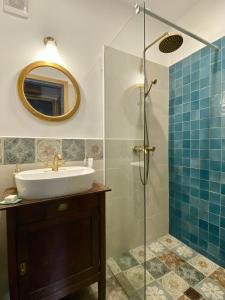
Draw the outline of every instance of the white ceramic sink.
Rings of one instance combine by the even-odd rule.
[[[40,199],[47,198],[56,197],[74,194],[84,192],[88,190],[92,187],[95,170],[91,168],[83,167],[62,167],[57,171],[53,171],[50,169],[42,169],[32,170],[21,172],[16,174],[15,179],[18,192],[20,198],[25,199]]]

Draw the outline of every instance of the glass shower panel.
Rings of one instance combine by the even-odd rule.
[[[146,155],[146,174],[148,168],[148,178],[145,191],[146,201],[146,229],[147,257],[151,257],[149,250],[157,255],[157,248],[159,252],[162,245],[157,242],[162,238],[169,233],[169,214],[168,165],[168,137],[169,95],[169,73],[167,63],[167,56],[159,51],[159,42],[150,47],[148,46],[158,39],[163,33],[168,31],[168,28],[164,25],[146,15],[145,27],[146,35],[146,42],[145,69],[146,91],[149,91],[146,96],[145,102],[146,116],[145,125],[146,129],[145,134],[145,140],[146,146],[155,147],[155,152],[149,152],[149,156]]]
[[[133,9],[133,15],[110,45],[105,47],[104,52],[105,127],[105,179],[106,183],[112,190],[107,196],[107,264],[108,276],[107,285],[109,289],[112,284],[117,286],[117,290],[120,295],[120,300],[127,296],[131,299],[144,299],[145,274],[143,262],[145,253],[144,240],[145,227],[144,212],[144,187],[141,182],[139,172],[143,170],[143,157],[136,154],[133,150],[134,147],[143,145],[144,135],[144,86],[143,63],[142,59],[144,44],[144,15],[135,15],[135,9]]]

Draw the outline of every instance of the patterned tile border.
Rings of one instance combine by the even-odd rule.
[[[0,139],[0,164],[6,165],[15,164],[27,164],[45,162],[52,160],[56,152],[62,155],[65,161],[83,161],[85,157],[91,157],[97,160],[103,160],[103,140],[99,139],[67,139],[35,138],[23,138],[5,137]]]
[[[61,140],[51,139],[37,139],[36,142],[36,161],[40,162],[44,162],[52,160],[56,152],[57,153],[62,154],[62,145]]]
[[[69,139],[67,140],[63,140],[62,143],[62,148],[63,158],[67,161],[80,161],[84,160],[85,156],[85,141],[80,139],[78,140]]]
[[[6,138],[8,139],[4,139],[4,164],[25,164],[34,163],[35,161],[35,139],[31,138],[30,139],[26,138]]]

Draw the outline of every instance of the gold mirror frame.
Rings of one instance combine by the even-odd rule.
[[[22,103],[26,109],[27,109],[35,116],[41,119],[49,121],[62,121],[68,119],[76,113],[80,105],[80,90],[78,84],[76,80],[73,76],[67,69],[60,65],[59,64],[42,61],[38,61],[30,64],[23,69],[20,74],[18,79],[17,86],[18,94]],[[76,93],[76,102],[73,108],[68,112],[63,115],[59,116],[48,116],[39,112],[33,108],[31,104],[28,101],[24,92],[24,83],[26,76],[28,76],[30,72],[39,67],[51,67],[56,69],[60,71],[66,75],[71,81],[73,86]]]

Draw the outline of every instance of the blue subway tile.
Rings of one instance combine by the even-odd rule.
[[[212,203],[210,203],[210,205],[209,209],[210,213],[216,214],[219,215],[220,213],[220,206],[216,204]]]
[[[220,194],[218,193],[210,192],[210,202],[214,203],[219,205],[220,203]]]
[[[220,221],[219,223],[220,219],[219,215],[218,215],[211,213],[209,215],[209,223],[212,224],[217,225],[215,226],[220,226]]]
[[[191,101],[195,101],[199,100],[199,91],[195,91],[191,93]]]
[[[212,182],[211,180],[210,185],[210,191],[217,193],[220,193],[220,188],[221,190],[220,183],[216,182]]]
[[[205,180],[209,180],[209,171],[207,170],[200,170],[200,174],[201,178]]]
[[[220,226],[223,228],[225,228],[225,218],[221,217],[220,222]]]
[[[207,224],[209,223],[205,221],[200,219],[199,222],[199,226],[200,228],[208,231],[209,224]]]

